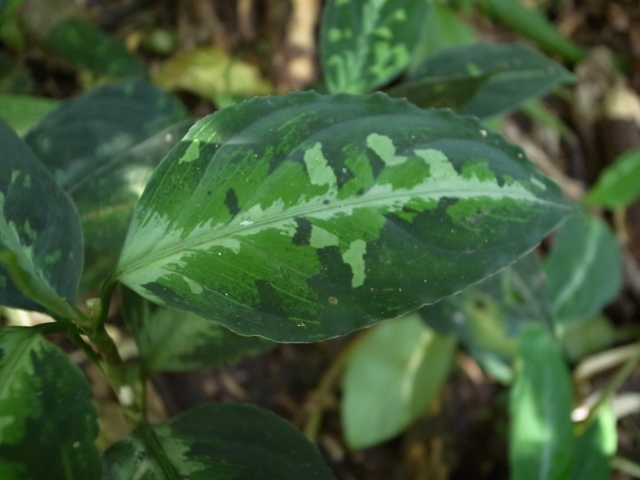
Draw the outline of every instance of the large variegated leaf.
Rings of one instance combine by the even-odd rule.
[[[102,462],[94,441],[98,434],[97,413],[92,402],[91,390],[81,371],[69,361],[66,354],[43,337],[36,328],[4,327],[0,331],[0,477],[4,480],[97,480],[102,479]]]
[[[412,53],[419,41],[427,18],[428,0],[330,0],[327,4],[321,26],[320,39],[321,57],[326,84],[330,92],[366,93],[387,83],[409,65]]]
[[[271,412],[248,405],[227,403],[204,405],[179,416],[165,423],[151,427],[143,427],[114,445],[105,454],[106,480],[152,479],[157,480],[190,479],[252,480],[259,479],[298,480],[334,480],[334,477],[311,443],[291,425]]]
[[[128,289],[122,288],[122,303],[126,322],[136,341],[145,370],[150,371],[178,371],[193,370],[207,366],[217,365],[225,361],[233,362],[239,360],[244,354],[257,354],[267,350],[276,344],[261,337],[250,337],[237,335],[216,322],[204,319],[192,313],[172,310],[155,305]]]
[[[155,302],[216,320],[238,333],[286,341],[311,341],[339,335],[403,313],[457,292],[499,270],[533,248],[571,210],[557,186],[537,172],[521,151],[483,128],[477,121],[444,111],[424,111],[402,100],[394,100],[382,94],[322,96],[308,91],[281,97],[261,98],[228,107],[197,123],[154,172],[137,208],[113,280],[118,280]]]
[[[57,184],[51,174],[39,161],[30,150],[4,122],[0,121],[0,304],[12,307],[54,312],[62,316],[74,317],[70,304],[74,304],[83,263],[82,246],[82,234],[78,216],[70,200]]]

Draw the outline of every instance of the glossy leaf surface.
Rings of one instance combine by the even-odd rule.
[[[0,331],[0,477],[4,480],[39,480],[43,479],[60,480],[102,480],[102,464],[98,450],[93,443],[98,434],[97,415],[92,400],[90,388],[82,372],[68,360],[66,354],[43,337],[37,328],[13,327],[2,327]]]
[[[640,149],[635,149],[620,156],[614,163],[603,170],[600,175],[596,183],[584,198],[584,202],[588,205],[595,205],[610,209],[623,208],[629,206],[640,194]]]
[[[145,75],[144,68],[117,38],[110,35],[95,25],[83,20],[70,18],[56,23],[49,32],[47,39],[48,46],[71,63],[79,67],[115,78],[121,78],[133,76],[141,77]]]
[[[163,424],[138,430],[111,447],[105,454],[106,475],[105,480],[125,480],[136,479],[171,480],[181,478],[193,480],[200,479],[248,480],[261,479],[298,480],[335,480],[333,476],[312,444],[290,424],[271,412],[248,405],[226,403],[204,405],[181,415]]]
[[[456,344],[455,337],[439,334],[427,327],[416,312],[401,318],[386,322],[376,327],[357,347],[348,362],[343,379],[343,393],[341,410],[342,422],[347,443],[352,449],[364,448],[380,443],[397,435],[424,413],[444,382],[452,364]]]
[[[458,109],[458,113],[484,117],[514,109],[527,100],[544,95],[559,85],[573,81],[573,76],[565,68],[553,62],[543,55],[523,45],[517,44],[497,44],[479,43],[471,45],[447,49],[441,51],[428,58],[412,72],[409,80],[414,81],[426,78],[460,76],[475,77],[490,74],[490,78],[481,86],[471,100]]]
[[[491,376],[505,383],[512,383],[514,374],[512,366],[517,353],[517,337],[529,323],[534,322],[550,325],[552,321],[552,310],[544,273],[536,254],[533,252],[500,272],[477,285],[470,287],[459,294],[432,305],[428,305],[420,309],[421,316],[428,325],[440,332],[455,335],[465,346],[468,351]]]
[[[48,115],[26,134],[25,140],[36,154],[54,174],[57,181],[64,189],[73,192],[74,187],[90,174],[149,137],[170,126],[187,118],[186,109],[172,96],[142,80],[128,80],[97,88],[83,95],[68,101]]]
[[[515,480],[563,480],[569,478],[575,458],[575,441],[573,436],[571,416],[572,404],[571,379],[568,369],[559,350],[548,332],[541,325],[529,325],[519,338],[518,349],[522,364],[510,393],[510,452],[511,478]]]
[[[233,362],[240,360],[243,355],[260,353],[272,347],[273,343],[261,337],[246,337],[237,335],[215,322],[201,318],[192,313],[173,311],[153,304],[128,289],[122,289],[123,309],[126,321],[135,339],[146,371],[185,371],[219,364],[224,361]]]
[[[73,317],[70,305],[74,304],[83,263],[82,248],[82,232],[77,214],[70,200],[55,182],[51,174],[40,162],[31,151],[4,122],[0,122],[0,304],[11,307],[44,311],[48,309],[63,316]]]
[[[570,218],[559,231],[546,262],[546,268],[553,305],[557,320],[562,323],[584,321],[597,314],[617,295],[622,283],[622,263],[616,239],[606,224],[597,218],[585,215]]]
[[[365,93],[385,84],[407,68],[411,59],[411,55],[419,40],[426,20],[429,2],[425,0],[331,0],[326,5],[321,25],[320,40],[321,59],[326,83],[330,93]]]
[[[151,301],[213,319],[241,334],[262,336],[279,341],[312,341],[339,335],[383,319],[397,316],[457,292],[499,270],[528,251],[571,210],[557,186],[537,172],[520,150],[483,129],[477,121],[444,111],[424,111],[408,103],[379,94],[371,96],[324,96],[309,92],[279,97],[259,98],[226,108],[198,122],[160,165],[152,177],[137,207],[113,281],[117,279]]]

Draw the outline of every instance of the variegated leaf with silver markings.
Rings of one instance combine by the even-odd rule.
[[[453,294],[489,276],[534,248],[572,209],[555,184],[537,172],[520,149],[484,129],[475,119],[460,117],[448,111],[425,111],[403,100],[394,100],[383,94],[325,96],[308,92],[255,99],[226,108],[198,122],[168,155],[151,178],[138,205],[119,262],[109,282],[118,280],[152,301],[213,319],[241,334],[262,336],[278,341],[313,341],[336,336],[403,313]]]

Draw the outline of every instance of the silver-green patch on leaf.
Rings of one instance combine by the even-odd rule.
[[[278,341],[313,341],[342,334],[409,311],[455,293],[501,269],[529,251],[572,210],[555,184],[537,172],[520,150],[485,129],[474,119],[457,116],[449,111],[426,111],[382,94],[368,96],[346,95],[324,96],[309,92],[256,99],[226,108],[198,122],[167,156],[150,180],[137,208],[116,270],[110,280],[118,280],[154,302],[216,320],[239,334],[263,336]]]

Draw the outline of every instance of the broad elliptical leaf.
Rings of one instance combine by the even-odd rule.
[[[520,150],[484,128],[478,121],[445,111],[425,111],[405,101],[392,99],[383,94],[325,96],[307,92],[277,97],[258,98],[226,108],[198,122],[167,156],[150,180],[137,208],[119,262],[109,282],[119,281],[154,302],[216,320],[239,334],[263,336],[278,341],[313,341],[336,336],[412,310],[458,292],[492,274],[524,255],[573,210],[557,186],[537,171]]]

